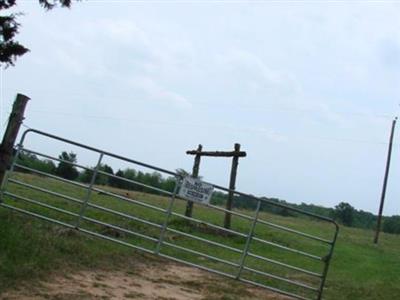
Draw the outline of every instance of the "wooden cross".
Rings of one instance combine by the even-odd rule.
[[[240,151],[240,144],[236,143],[234,145],[234,151],[202,151],[202,145],[200,144],[196,150],[190,150],[186,152],[186,154],[195,156],[192,174],[193,178],[197,178],[199,173],[200,161],[202,156],[219,157],[232,157],[232,162],[230,178],[229,186],[230,192],[229,190],[226,206],[226,210],[232,210],[234,193],[236,180],[237,170],[239,162],[239,157],[244,157],[247,155],[245,151]],[[189,201],[187,203],[185,214],[188,217],[192,217],[193,209],[193,202]],[[225,213],[224,226],[225,228],[230,229],[231,225],[231,214],[227,212]]]

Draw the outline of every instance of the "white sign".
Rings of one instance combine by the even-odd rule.
[[[184,178],[184,179],[179,192],[179,196],[188,200],[204,204],[209,204],[213,191],[214,187],[210,184],[204,183],[199,179],[188,176]]]

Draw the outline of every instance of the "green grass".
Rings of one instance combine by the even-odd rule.
[[[0,207],[0,291],[17,287],[20,281],[41,280],[60,270],[81,270],[87,268],[98,268],[113,269],[130,264],[133,271],[137,262],[147,261],[151,263],[158,260],[155,256],[142,254],[122,245],[94,238],[24,215]],[[373,232],[342,226],[335,250],[324,293],[324,299],[396,299],[400,293],[400,237],[382,233],[379,246],[372,245]],[[254,236],[321,256],[327,253],[328,247],[320,243],[272,228],[258,223]],[[204,224],[196,225],[176,216],[171,216],[168,227],[224,244],[234,248],[243,249],[246,240],[241,236],[222,235]],[[165,219],[165,214],[102,194],[92,193],[90,203],[113,209],[123,213],[139,217],[161,225]],[[262,212],[258,218],[328,239],[332,237],[333,225],[304,218],[283,217]],[[253,241],[250,247],[252,253],[291,264],[317,272],[322,272],[322,266],[320,262],[260,243]],[[185,247],[233,262],[240,261],[240,254],[211,245],[168,231],[164,238],[167,243]],[[160,230],[137,221],[124,218],[89,207],[84,214],[91,218],[116,225],[130,230],[158,238]],[[86,194],[84,189],[41,177],[24,174],[14,174],[13,178],[83,200]],[[78,214],[81,208],[79,204],[24,187],[10,183],[7,190]],[[270,264],[261,262],[257,259],[249,257],[245,260],[247,266],[314,286],[318,283],[313,277]],[[82,228],[100,233],[113,238],[154,251],[156,243],[83,220],[81,224]],[[225,265],[163,244],[160,252],[224,272],[236,274],[237,268]],[[78,218],[60,213],[29,203],[5,197],[6,203],[75,225]],[[115,189],[108,187],[100,187],[114,193],[118,194],[163,208],[167,208],[170,198]],[[312,295],[306,290],[244,271],[242,275],[246,278],[290,291],[298,292],[304,295]],[[220,226],[223,222],[223,212],[195,205],[194,217]],[[239,217],[232,217],[232,227],[236,232],[248,233],[252,222]],[[173,207],[174,212],[182,214],[185,208],[185,201],[176,200]],[[237,211],[251,216],[251,211]]]

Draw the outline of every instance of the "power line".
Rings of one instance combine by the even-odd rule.
[[[203,123],[199,124],[193,123],[177,122],[173,122],[156,120],[134,119],[130,118],[109,116],[99,115],[90,115],[67,112],[46,111],[42,110],[30,110],[33,112],[46,114],[49,118],[53,115],[86,119],[105,119],[119,121],[142,123],[161,124],[161,125],[174,126],[180,127],[185,126],[204,128],[213,128],[217,127],[232,130],[238,131],[251,132],[260,134],[267,133],[264,128],[238,128],[233,126],[218,124],[212,124],[208,125]],[[295,137],[287,137],[291,139],[310,140],[317,140],[331,142],[335,142],[365,144],[383,145],[387,145],[388,142],[375,141],[346,138],[318,137],[297,136]]]
[[[226,111],[227,107],[230,109],[240,110],[245,109],[253,109],[257,111],[261,110],[279,112],[286,112],[304,114],[316,114],[320,115],[329,114],[341,116],[351,116],[365,118],[370,118],[372,117],[382,119],[392,119],[395,114],[387,113],[374,113],[370,112],[366,113],[347,111],[337,111],[329,109],[325,109],[320,107],[312,108],[300,108],[269,105],[256,105],[240,103],[235,102],[234,107],[230,101],[229,103],[222,101],[207,101],[197,100],[195,101],[189,101],[189,104],[195,106],[203,106],[209,108],[211,104],[213,109],[219,108]],[[74,97],[81,99],[90,97],[92,99],[108,101],[108,99],[103,97],[97,97],[77,91],[69,90],[68,93]],[[145,99],[117,99],[113,98],[113,101],[119,102],[117,101],[125,102],[129,100],[129,102],[149,102]],[[52,94],[59,94],[59,92],[55,90],[50,90],[38,88],[33,88],[33,90],[40,92],[46,92],[47,95]]]
[[[323,115],[328,114],[340,116],[351,116],[364,118],[368,118],[389,119],[391,120],[394,116],[393,114],[385,113],[367,113],[344,111],[338,111],[325,109],[311,108],[305,108],[283,107],[268,105],[253,105],[249,104],[237,103],[236,102],[234,106],[230,105],[233,103],[228,103],[221,101],[215,101],[211,103],[210,101],[192,101],[188,103],[193,106],[201,106],[209,108],[211,104],[213,109],[223,109],[225,112],[228,106],[229,109],[240,110],[246,109],[258,111],[262,110],[267,111],[290,113],[307,114]],[[148,100],[142,99],[129,99],[130,102],[148,102]],[[120,100],[126,102],[126,99]],[[118,101],[118,99],[114,99],[114,101]],[[104,101],[108,101],[105,98]]]

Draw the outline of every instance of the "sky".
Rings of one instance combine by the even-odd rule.
[[[55,9],[47,13],[34,1],[20,1],[16,11],[23,12],[18,40],[31,50],[16,62],[16,66],[1,70],[1,132],[3,132],[12,103],[18,92],[30,97],[26,113],[25,125],[170,170],[180,168],[191,170],[194,158],[184,153],[202,143],[204,150],[232,150],[234,143],[239,143],[248,156],[240,159],[236,186],[238,190],[260,196],[275,197],[294,203],[303,202],[332,207],[343,201],[363,210],[377,213],[382,186],[391,122],[400,112],[400,3],[385,1],[94,1],[75,2],[71,9]],[[385,215],[400,214],[400,187],[399,128],[395,135],[392,162],[384,211]],[[231,160],[222,158],[203,158],[199,172],[207,181],[228,187]],[[56,155],[62,150],[70,150],[50,140],[35,140],[32,136],[32,148]],[[78,161],[85,165],[94,164],[95,158],[86,153],[78,154]],[[115,169],[124,167],[118,162],[112,162]]]

